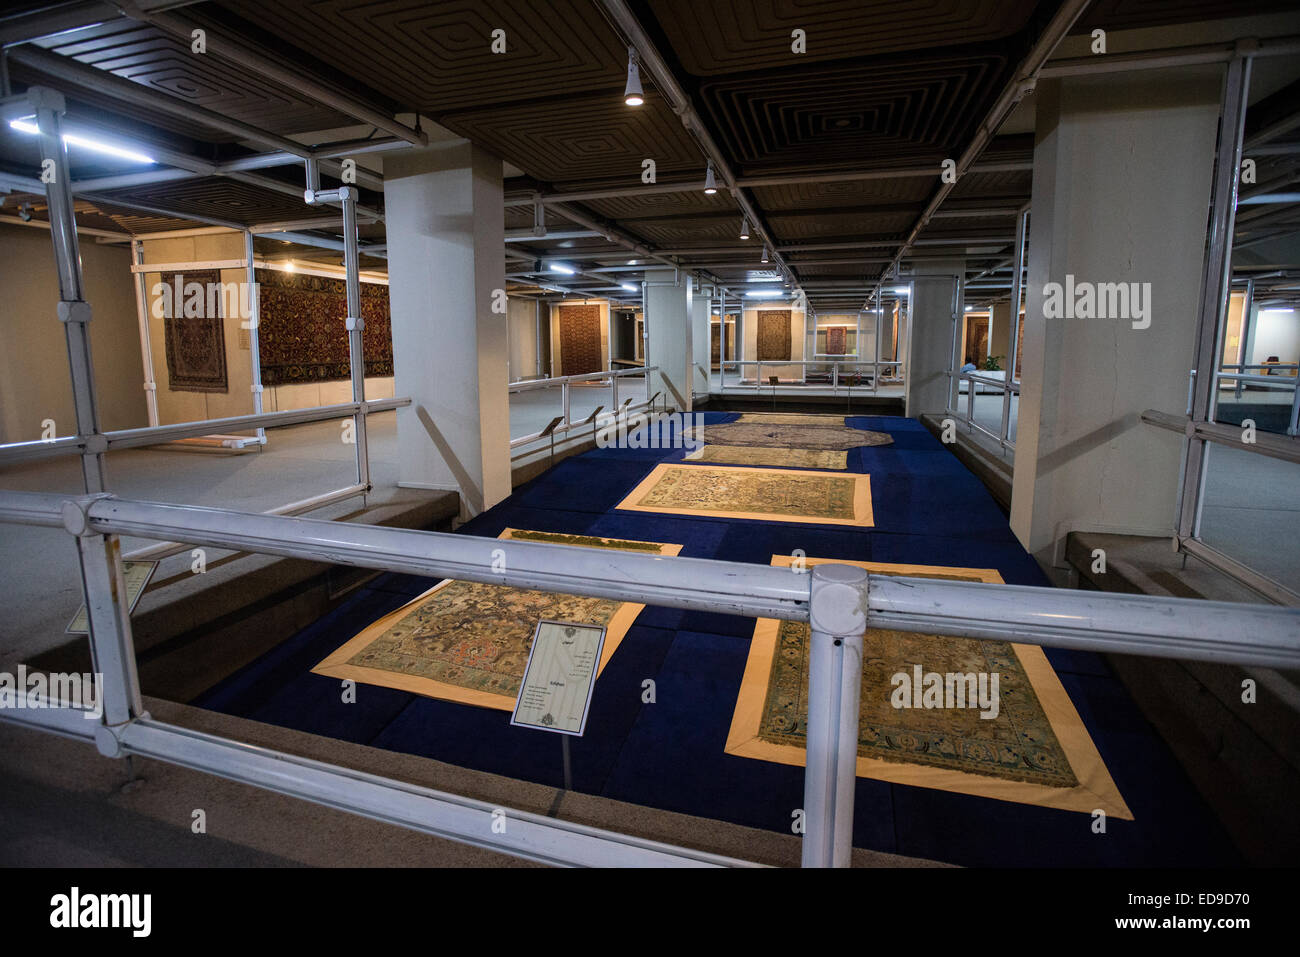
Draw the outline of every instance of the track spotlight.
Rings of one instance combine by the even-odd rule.
[[[634,107],[642,105],[644,101],[644,95],[639,74],[639,66],[635,49],[630,46],[627,71],[627,80],[625,90],[625,104]]]
[[[19,206],[18,213],[23,222],[30,222],[33,218],[33,213],[31,203],[24,203]]]
[[[742,226],[739,238],[742,240],[746,240],[750,239],[750,230],[748,224],[747,217],[742,217]]]
[[[704,193],[710,195],[715,194],[717,190],[714,171],[712,161],[709,160],[707,165],[706,176],[704,187]]]

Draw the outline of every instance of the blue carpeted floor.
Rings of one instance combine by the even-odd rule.
[[[872,475],[874,529],[616,512],[613,507],[659,462],[682,459],[683,451],[598,449],[562,462],[459,531],[492,538],[508,527],[679,543],[685,556],[768,564],[772,555],[800,549],[814,557],[996,568],[1009,584],[1046,584],[1042,572],[1016,541],[1003,514],[979,482],[914,419],[859,416],[847,419],[855,427],[889,432],[894,444],[850,451],[849,470]],[[1109,820],[1106,834],[1094,834],[1090,815],[858,779],[854,834],[856,846],[968,865],[1190,866],[1240,863],[1239,855],[1170,754],[1100,656],[1049,649],[1048,654],[1136,821]],[[723,751],[747,656],[753,620],[718,614],[646,607],[597,682],[585,736],[571,740],[574,789],[649,806],[786,832],[802,801],[803,769],[730,756]],[[310,674],[313,666],[370,623],[433,585],[433,580],[385,574],[331,613],[200,697],[194,704],[247,718],[550,785],[563,782],[559,736],[510,726],[508,712],[471,707],[368,685],[359,686],[356,704],[342,704],[339,680]],[[656,703],[642,704],[642,681],[656,681]],[[735,415],[706,412],[706,423],[728,421]]]

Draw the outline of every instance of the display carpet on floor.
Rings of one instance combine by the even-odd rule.
[[[748,467],[711,467],[661,463],[616,506],[621,510],[740,519],[865,526],[872,525],[872,507],[869,475],[834,476],[815,471]]]
[[[864,635],[857,772],[859,776],[1090,813],[1099,808],[1110,816],[1132,819],[1091,739],[1040,648],[1029,645],[873,629]],[[726,748],[730,754],[803,766],[806,762],[809,625],[805,622],[758,619]],[[849,561],[877,575],[1002,583],[997,570]],[[780,555],[772,557],[773,566],[807,568],[826,559]]]
[[[874,527],[623,510],[615,507],[660,464],[683,464],[689,450],[600,448],[566,459],[460,529],[458,533],[493,538],[508,528],[680,544],[682,556],[768,565],[774,555],[891,564],[993,570],[1008,584],[1045,585],[1042,571],[1011,534],[1006,517],[978,480],[917,421],[902,418],[849,415],[842,425],[891,434],[892,445],[850,449],[847,474],[871,475]],[[1240,857],[1165,745],[1101,655],[1049,648],[1043,654],[1134,820],[1111,814],[1102,822],[1091,813],[860,776],[855,784],[854,843],[859,847],[967,865],[1036,866],[1190,866],[1240,863]],[[752,647],[756,620],[717,612],[646,606],[596,681],[585,735],[570,739],[573,786],[578,792],[790,834],[803,803],[803,767],[728,754],[726,748]],[[242,717],[557,787],[564,783],[561,747],[556,734],[512,726],[507,712],[373,685],[357,685],[355,701],[345,701],[339,679],[312,673],[314,667],[367,627],[428,591],[437,580],[386,573],[344,600],[340,606],[203,694],[195,704]],[[735,414],[704,413],[706,426],[737,420]],[[682,465],[703,471],[723,466]]]
[[[845,470],[847,466],[847,452],[809,449],[715,445],[707,444],[683,460],[689,462],[714,463],[806,469]]]
[[[409,691],[432,697],[512,711],[526,667],[538,620],[597,625],[607,629],[597,676],[604,668],[644,606],[640,604],[447,579],[409,603],[372,624],[312,669],[316,674]],[[498,538],[676,556],[681,545],[507,529]]]
[[[706,425],[701,430],[703,441],[734,446],[771,447],[793,449],[845,450],[857,447],[887,445],[892,443],[891,437],[886,433],[852,429],[841,425],[784,423],[737,422],[728,424]]]

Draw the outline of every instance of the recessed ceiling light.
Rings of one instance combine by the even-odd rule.
[[[644,101],[644,95],[639,74],[639,67],[635,49],[630,46],[627,71],[627,80],[625,88],[625,104],[634,107],[642,105]]]
[[[294,272],[296,269],[295,263],[291,260],[286,263],[284,267],[285,271],[290,272]]]

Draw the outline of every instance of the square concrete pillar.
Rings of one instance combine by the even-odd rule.
[[[962,284],[964,260],[919,266],[911,285],[909,300],[909,324],[906,337],[900,332],[900,344],[906,346],[905,413],[909,417],[945,412],[951,401],[948,373],[953,359],[953,336],[958,319],[963,313]]]
[[[645,318],[647,341],[646,367],[659,367],[656,372],[648,373],[648,396],[661,391],[660,401],[670,410],[691,411],[694,379],[692,364],[693,349],[692,310],[690,299],[690,277],[670,269],[645,271]]]
[[[421,150],[394,152],[385,161],[388,255],[395,372],[395,395],[412,397],[412,406],[398,410],[399,484],[408,487],[459,490],[462,496],[462,518],[472,517],[510,495],[507,302],[505,291],[502,161],[463,140]]]
[[[1176,435],[1140,423],[1139,416],[1148,407],[1178,414],[1186,408],[1200,293],[1223,74],[1218,66],[1053,80],[1039,84],[1021,392],[1016,440],[1011,522],[1018,539],[1046,567],[1062,565],[1065,536],[1073,529],[1170,536],[1178,493],[1182,442]],[[1119,284],[1142,299],[1123,308],[1118,285],[1102,289],[1100,284]],[[1090,310],[1084,298],[1090,288],[1096,297]]]

